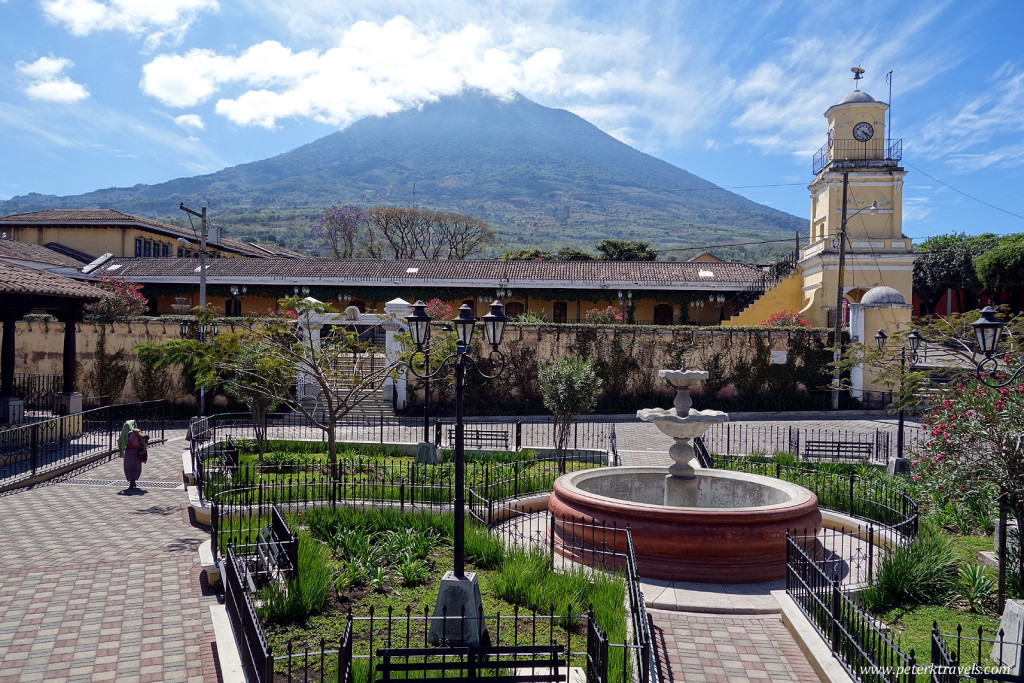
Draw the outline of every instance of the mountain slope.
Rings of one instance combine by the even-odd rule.
[[[505,246],[567,244],[588,246],[605,237],[652,240],[658,246],[729,239],[804,228],[804,220],[743,198],[683,170],[627,146],[568,111],[546,108],[519,96],[506,103],[485,94],[469,93],[382,118],[366,118],[343,130],[278,156],[191,178],[181,178],[156,185],[106,189],[71,197],[28,195],[0,203],[3,214],[59,207],[105,207],[165,220],[178,219],[177,203],[208,203],[216,209],[216,218],[232,233],[257,223],[292,222],[298,228],[329,204],[398,205],[468,213],[492,222]]]

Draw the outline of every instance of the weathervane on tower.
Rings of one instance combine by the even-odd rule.
[[[854,74],[855,88],[857,88],[857,83],[855,83],[864,77],[862,76],[865,70],[859,66],[855,66],[850,68]]]

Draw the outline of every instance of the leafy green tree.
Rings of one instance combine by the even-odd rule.
[[[967,236],[963,232],[931,237],[920,245],[913,273],[913,290],[920,298],[927,313],[934,314],[939,299],[950,289],[957,292],[960,299],[960,309],[975,305],[983,287],[975,268],[975,259],[996,245],[998,238],[990,233],[977,236]]]
[[[1024,309],[1024,234],[1016,234],[1003,237],[997,245],[977,257],[975,264],[978,279],[994,300],[998,300],[1000,293],[1006,291],[1010,293],[1017,311]]]
[[[529,249],[525,250],[506,252],[499,257],[499,260],[511,261],[520,260],[547,261],[555,260],[555,258],[550,252],[539,249]]]
[[[650,249],[651,242],[604,239],[595,246],[596,250],[600,253],[599,260],[612,261],[656,261],[659,252]]]
[[[255,438],[260,459],[262,459],[266,437],[267,417],[281,402],[263,390],[263,385],[269,381],[279,384],[295,381],[295,377],[291,366],[281,360],[264,341],[250,341],[242,345],[237,354],[222,364],[230,364],[231,369],[224,379],[224,389],[229,396],[244,403],[250,409],[253,420]]]
[[[598,393],[601,387],[601,380],[597,377],[592,360],[577,356],[561,357],[550,364],[539,363],[538,372],[538,380],[543,396],[543,404],[553,413],[555,421],[555,446],[561,474],[566,471],[566,451],[573,422],[577,416],[589,413],[595,406]]]
[[[222,376],[220,365],[233,355],[237,353],[241,345],[241,339],[238,333],[226,332],[200,340],[192,327],[192,333],[187,337],[162,341],[145,342],[134,347],[141,363],[158,372],[172,367],[180,369],[183,377],[190,390],[195,391],[202,389],[208,394],[213,395],[221,384]],[[210,327],[217,316],[210,304],[205,312],[197,308],[197,322]]]
[[[591,261],[595,260],[595,256],[588,252],[571,247],[563,247],[554,255],[554,260],[563,261]]]

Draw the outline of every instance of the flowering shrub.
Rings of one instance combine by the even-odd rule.
[[[941,506],[952,500],[980,505],[991,511],[1000,489],[1007,491],[1009,504],[1019,518],[1024,516],[1024,442],[1020,439],[1024,429],[1024,383],[997,389],[992,389],[971,377],[948,387],[942,400],[926,415],[922,428],[928,435],[914,447],[912,456],[913,477],[935,505]],[[1010,359],[1010,368],[1020,365],[1022,358]]]
[[[788,311],[778,311],[761,324],[764,327],[779,328],[786,328],[813,327],[809,322],[805,320],[801,314]]]
[[[144,314],[148,311],[149,303],[148,299],[141,294],[141,285],[127,280],[122,277],[101,277],[96,287],[106,292],[112,293],[114,296],[86,305],[85,310],[86,316],[91,319],[109,321],[127,318]]]
[[[594,308],[589,310],[585,313],[584,318],[585,322],[591,324],[621,324],[623,321],[622,315],[612,306],[610,305],[604,309]]]
[[[429,316],[435,320],[441,320],[448,321],[455,317],[455,312],[453,307],[438,298],[434,298],[427,302],[426,311]]]

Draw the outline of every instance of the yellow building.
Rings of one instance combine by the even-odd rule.
[[[55,209],[0,217],[0,230],[7,239],[47,247],[86,263],[107,254],[117,257],[142,257],[167,258],[196,256],[199,248],[200,236],[197,231],[127,214],[111,209]],[[230,257],[303,257],[296,252],[278,247],[269,247],[222,238],[215,223],[208,233],[207,251],[211,258]]]
[[[813,158],[814,181],[808,186],[811,206],[808,245],[801,250],[791,272],[764,292],[762,296],[723,324],[728,325],[756,325],[779,310],[798,311],[815,326],[833,327],[838,302],[844,323],[850,322],[849,305],[859,303],[866,292],[876,287],[887,287],[898,292],[907,303],[912,300],[913,253],[911,240],[902,235],[902,196],[905,171],[901,166],[902,140],[888,138],[885,115],[889,107],[856,87],[863,70],[854,67],[855,89],[824,113],[827,122],[826,141]],[[891,330],[910,321],[909,307],[886,308],[891,319],[885,327]],[[864,331],[851,329],[851,336],[861,339]],[[873,378],[863,375],[868,388]]]

